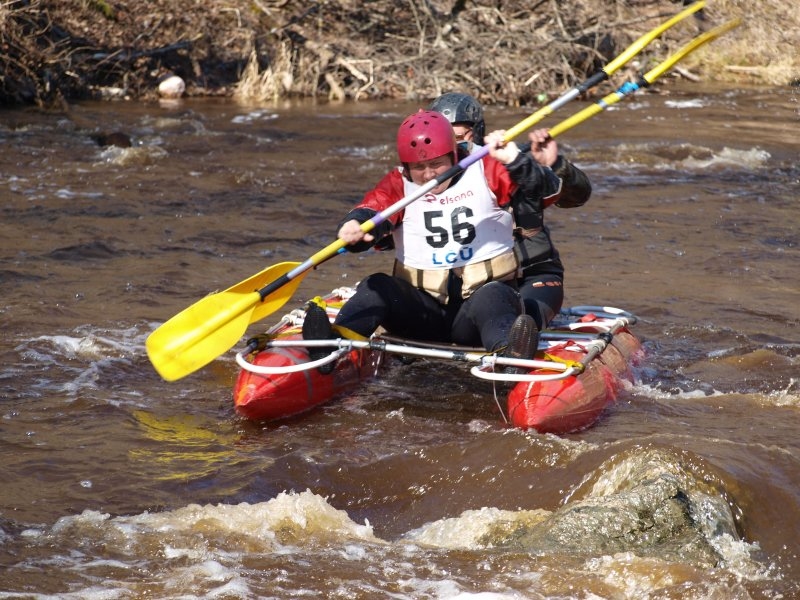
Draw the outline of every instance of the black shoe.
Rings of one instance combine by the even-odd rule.
[[[535,321],[530,315],[522,314],[517,317],[512,326],[509,332],[508,345],[502,355],[508,358],[533,359],[537,350],[539,337],[539,331]],[[524,367],[506,366],[504,372],[510,374],[526,374],[531,370]]]
[[[336,337],[328,317],[326,311],[314,302],[309,302],[306,312],[302,327],[302,335],[304,340],[336,339]],[[331,348],[327,347],[308,347],[309,360],[314,361],[327,357],[331,352]],[[319,373],[330,374],[334,369],[337,361],[333,361],[317,367]]]

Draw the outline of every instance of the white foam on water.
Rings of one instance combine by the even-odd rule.
[[[732,166],[744,169],[751,169],[765,167],[771,157],[770,153],[764,150],[757,148],[738,149],[725,147],[718,151],[713,152],[711,156],[706,158],[697,158],[693,156],[688,157],[679,163],[680,166],[693,170],[702,170],[717,167],[725,167]]]
[[[714,390],[710,391],[697,389],[685,391],[673,389],[665,390],[660,387],[660,383],[652,384],[645,384],[640,382],[631,385],[629,391],[638,396],[660,401],[693,400],[704,399],[724,395],[722,391]]]
[[[589,171],[598,170],[608,173],[618,173],[624,183],[630,185],[639,184],[662,177],[661,172],[673,170],[680,170],[682,174],[688,176],[694,173],[703,174],[710,169],[732,169],[739,172],[746,172],[766,167],[772,158],[769,152],[758,147],[733,148],[728,146],[718,149],[687,143],[676,145],[668,145],[651,142],[620,142],[613,147],[613,153],[604,147],[602,156],[596,163],[591,155],[583,157],[582,168]],[[652,170],[653,174],[648,174],[648,169]]]
[[[22,534],[31,544],[58,544],[68,547],[72,544],[59,540],[81,540],[81,551],[49,558],[56,568],[80,573],[91,584],[75,595],[82,598],[125,597],[146,592],[162,597],[247,598],[254,596],[240,565],[246,557],[288,555],[298,558],[331,546],[348,560],[359,562],[369,559],[375,546],[386,543],[374,536],[370,523],[356,524],[346,513],[331,506],[326,499],[307,490],[301,493],[282,493],[270,500],[255,504],[219,505],[189,505],[175,510],[114,517],[106,513],[91,510],[59,519],[51,528],[29,529]],[[139,583],[133,572],[140,569],[149,574],[146,585]],[[103,579],[102,586],[91,580]]]
[[[753,562],[747,559],[748,567],[740,569],[730,563],[723,569],[706,570],[654,558],[642,557],[630,552],[626,552],[588,559],[584,566],[587,572],[601,578],[613,597],[628,600],[663,597],[673,590],[681,590],[680,597],[689,600],[705,600],[709,598],[750,598],[749,594],[742,586],[742,580],[763,580],[775,577],[769,568],[752,569]],[[742,542],[734,542],[741,549],[741,553],[749,558],[749,548]]]
[[[649,109],[651,106],[649,102],[640,100],[630,100],[623,100],[624,104],[615,104],[606,109],[613,111],[624,109],[633,111]]]
[[[672,100],[667,100],[663,103],[666,107],[678,109],[699,108],[707,107],[707,101],[702,98],[690,98],[692,99]]]
[[[685,572],[683,580],[676,578],[670,564],[657,559],[641,558],[632,553],[617,553],[612,556],[604,556],[587,560],[585,566],[586,570],[599,576],[608,587],[614,590],[616,595],[626,598],[647,598],[653,593],[673,585],[678,581],[685,581]]]
[[[389,146],[382,144],[381,145],[371,146],[350,146],[339,149],[336,153],[344,156],[374,160],[380,159],[387,155],[391,150]]]
[[[137,327],[110,329],[84,325],[69,333],[60,333],[39,336],[24,340],[15,347],[19,360],[6,366],[9,373],[22,373],[45,366],[47,375],[40,378],[38,382],[27,387],[25,394],[29,397],[64,395],[68,401],[77,398],[88,390],[95,391],[101,388],[108,377],[119,377],[127,373],[135,378],[138,369],[136,363],[144,353],[144,343],[149,332]],[[132,386],[108,399],[112,403],[133,401],[137,405],[141,399],[142,392]]]
[[[169,156],[168,151],[161,147],[155,144],[149,144],[147,145],[140,145],[123,148],[115,146],[108,146],[100,152],[100,161],[94,165],[99,166],[105,164],[125,167],[128,166],[145,166],[154,165],[158,163]]]
[[[785,389],[775,391],[770,393],[765,396],[760,396],[765,404],[775,406],[791,406],[796,407],[800,406],[800,379],[791,378]]]
[[[278,119],[279,115],[273,112],[264,110],[255,110],[243,115],[238,115],[232,118],[231,122],[235,124],[248,124],[260,121],[269,121]]]
[[[549,515],[549,511],[542,510],[530,511],[515,511],[503,510],[492,507],[485,507],[480,509],[466,511],[457,517],[442,519],[425,525],[405,534],[404,539],[409,542],[441,548],[456,549],[480,549],[486,547],[485,539],[501,524],[510,524],[514,523],[531,525],[543,520]]]
[[[173,511],[155,512],[145,512],[138,515],[113,517],[107,514],[89,510],[75,516],[64,517],[58,520],[51,531],[56,534],[75,529],[87,528],[95,530],[103,537],[123,533],[134,542],[138,542],[137,537],[160,532],[170,532],[194,542],[199,541],[194,535],[199,531],[209,534],[236,532],[263,544],[264,549],[270,549],[280,545],[274,533],[279,530],[287,534],[291,528],[292,538],[299,543],[306,538],[325,537],[334,532],[349,538],[377,542],[368,523],[359,525],[350,520],[345,511],[335,509],[322,497],[308,490],[301,493],[281,493],[271,500],[255,504],[243,503],[235,505],[202,505],[191,504]]]
[[[79,359],[94,360],[104,358],[107,354],[108,348],[98,339],[91,334],[87,336],[79,337],[64,335],[41,336],[32,340],[34,342],[43,342],[53,347],[53,353],[41,352],[41,346],[32,349],[30,356],[37,357],[41,360],[51,361],[59,356],[70,360]]]

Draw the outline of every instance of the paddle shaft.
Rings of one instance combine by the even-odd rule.
[[[580,123],[595,115],[629,95],[642,88],[647,87],[659,77],[691,52],[739,25],[742,20],[734,19],[707,32],[697,37],[642,76],[637,81],[624,83],[619,89],[553,127],[549,131],[551,137],[556,137]]]
[[[555,363],[551,361],[528,359],[518,359],[496,356],[487,352],[459,350],[448,350],[430,347],[423,347],[401,344],[395,344],[379,338],[364,341],[344,339],[328,340],[272,340],[266,346],[270,348],[313,347],[331,347],[337,349],[349,349],[371,350],[413,356],[442,359],[465,362],[481,362],[491,357],[493,362],[504,365],[510,364],[527,366],[532,369],[566,370],[567,366],[562,363]],[[280,367],[273,369],[276,373],[285,371],[285,367]],[[593,335],[590,339],[594,341],[598,335]]]
[[[659,35],[685,18],[705,7],[705,0],[699,0],[688,7],[658,27],[640,37],[614,59],[599,71],[591,76],[583,82],[577,85],[546,106],[534,113],[506,132],[506,140],[513,139],[570,101],[607,79],[639,53]]]

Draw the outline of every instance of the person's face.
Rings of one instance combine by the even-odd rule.
[[[472,125],[466,124],[454,123],[453,128],[456,138],[456,142],[471,142],[473,139],[473,134]]]
[[[453,165],[451,153],[430,160],[418,162],[413,162],[408,164],[409,175],[412,181],[418,185],[423,185],[434,179],[448,170]],[[448,179],[431,190],[435,194],[441,193],[448,187],[450,179]]]

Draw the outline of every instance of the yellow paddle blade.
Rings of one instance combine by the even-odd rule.
[[[252,312],[250,318],[250,324],[255,323],[279,310],[293,295],[300,283],[310,271],[304,271],[285,283],[278,289],[266,296],[263,301],[258,304]],[[235,287],[242,289],[246,283],[260,289],[302,264],[297,262],[286,262],[270,267]]]
[[[302,279],[303,274],[289,281],[262,301],[258,290],[294,269],[300,263],[286,262],[272,266],[224,291],[211,294],[176,315],[155,330],[147,339],[146,346],[149,359],[158,373],[167,381],[177,380],[201,368],[234,346],[246,331],[249,324],[255,322],[277,310],[290,298]]]

